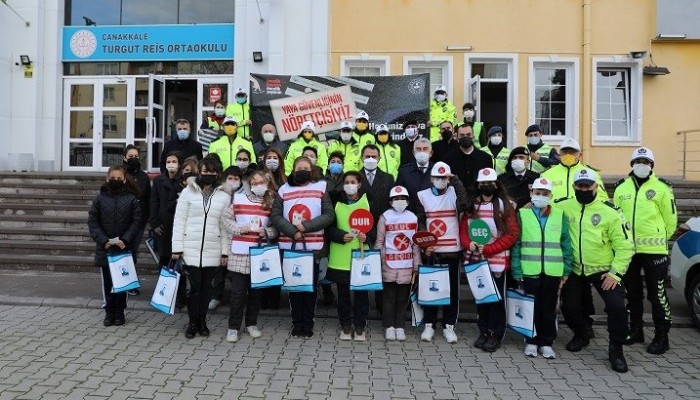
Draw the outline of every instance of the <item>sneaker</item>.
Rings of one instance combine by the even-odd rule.
[[[589,345],[590,341],[589,336],[585,333],[581,334],[574,334],[574,337],[566,344],[566,349],[571,352],[576,352],[580,351],[585,347]]]
[[[386,327],[385,335],[385,339],[388,341],[392,341],[397,340],[396,332],[395,328],[391,327],[387,328]]]
[[[443,336],[445,339],[447,343],[452,344],[457,343],[458,339],[457,335],[454,330],[454,325],[452,325],[446,324],[444,329],[443,330]]]
[[[221,301],[216,299],[212,299],[209,304],[207,309],[212,311],[216,309],[221,305]]]
[[[357,330],[355,333],[354,337],[354,341],[363,342],[367,341],[366,340],[366,336],[364,331],[362,330]]]
[[[433,338],[434,334],[433,324],[429,323],[426,323],[425,326],[424,330],[421,336],[421,341],[426,342],[431,342]]]
[[[352,339],[352,335],[351,330],[348,326],[347,328],[342,328],[340,332],[339,339],[342,341],[351,341]]]
[[[482,349],[485,351],[490,352],[495,352],[501,345],[501,339],[495,335],[496,334],[492,332],[488,337]]]
[[[486,342],[488,338],[488,335],[485,333],[481,333],[474,343],[473,346],[477,348],[483,349],[484,345]]]
[[[228,329],[226,337],[226,341],[230,343],[234,343],[238,341],[238,331],[234,329]]]
[[[546,359],[554,359],[556,358],[556,354],[551,346],[543,346],[539,347],[539,353]]]
[[[301,327],[294,327],[292,331],[291,332],[291,337],[294,338],[302,338],[304,333]]]
[[[533,358],[537,357],[538,353],[538,350],[537,345],[533,344],[526,344],[524,351],[524,353],[527,357],[531,357]]]
[[[246,327],[246,330],[250,337],[251,336],[253,338],[258,338],[262,336],[261,332],[260,331],[257,327],[258,326],[252,325],[254,326],[250,326]]]
[[[406,340],[406,336],[405,332],[403,328],[397,328],[395,331],[397,341],[404,341]]]

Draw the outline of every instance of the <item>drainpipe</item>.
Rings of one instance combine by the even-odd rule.
[[[590,149],[590,145],[592,137],[592,101],[591,97],[592,93],[592,70],[591,47],[591,0],[582,0],[583,21],[582,34],[583,38],[582,47],[582,91],[583,95],[582,102],[582,117],[580,134],[582,150],[586,155],[586,150]]]

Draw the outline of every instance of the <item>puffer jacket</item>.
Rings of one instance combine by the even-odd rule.
[[[216,187],[205,204],[202,190],[193,179],[181,193],[177,203],[173,227],[172,246],[172,254],[181,254],[186,265],[201,267],[216,267],[220,265],[221,256],[229,254],[230,241],[224,223],[225,208],[230,204],[230,195],[224,191],[222,187]]]
[[[88,225],[91,237],[96,242],[95,259],[95,267],[107,266],[107,257],[108,251],[104,249],[105,244],[112,238],[119,237],[126,245],[125,250],[129,250],[133,247],[136,234],[142,222],[140,203],[136,196],[125,188],[118,192],[114,193],[109,190],[105,183],[101,188],[99,193],[93,201],[88,215]],[[111,246],[110,252],[117,251],[115,246]]]

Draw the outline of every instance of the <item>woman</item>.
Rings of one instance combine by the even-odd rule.
[[[335,217],[332,203],[326,191],[326,184],[320,178],[309,159],[305,157],[298,157],[292,164],[292,173],[288,178],[288,182],[280,188],[274,202],[270,217],[272,224],[281,234],[279,240],[281,250],[288,250],[292,248],[293,243],[297,243],[296,248],[303,249],[305,244],[306,249],[314,251],[314,283],[318,274],[318,265],[324,245],[324,229],[331,225]],[[300,337],[309,338],[313,336],[314,319],[316,302],[316,284],[312,292],[290,292],[289,296],[292,315],[293,329],[291,333],[292,337]]]
[[[166,265],[171,258],[172,239],[172,225],[174,216],[168,212],[168,201],[172,192],[176,189],[177,183],[177,176],[181,162],[179,156],[180,152],[174,151],[166,154],[166,172],[157,177],[153,181],[153,189],[151,193],[150,204],[151,217],[149,223],[156,238],[159,255],[159,259],[161,266]]]
[[[241,171],[243,176],[243,180],[246,181],[249,179],[253,172],[257,170],[257,164],[251,163],[252,157],[251,152],[247,150],[242,148],[236,154],[236,160],[235,164]]]
[[[261,333],[257,326],[257,319],[260,307],[260,290],[251,288],[251,270],[249,248],[256,246],[259,241],[265,242],[277,236],[277,231],[269,225],[269,215],[277,188],[263,171],[255,171],[250,178],[250,186],[244,190],[234,194],[232,206],[226,208],[225,217],[225,225],[231,240],[231,253],[228,260],[228,274],[231,286],[230,311],[226,341],[233,343],[238,341],[238,336],[245,308],[245,325],[247,333],[253,338],[261,337]]]
[[[286,178],[283,160],[283,156],[276,148],[269,148],[262,154],[262,159],[263,161],[261,167],[263,171],[272,176],[274,182],[278,188],[287,182],[287,178]]]
[[[305,146],[302,152],[302,156],[307,157],[311,162],[313,166],[317,169],[320,176],[323,176],[323,169],[317,165],[318,155],[318,151],[315,147],[311,146],[307,146],[306,148]]]
[[[201,129],[211,129],[219,134],[225,117],[225,113],[226,107],[222,102],[218,101],[214,103],[214,112],[209,116],[202,122]]]
[[[198,332],[201,336],[209,336],[209,330],[206,324],[206,315],[211,295],[213,274],[216,269],[227,264],[230,243],[224,227],[224,213],[229,204],[229,195],[218,184],[222,172],[220,163],[209,155],[199,163],[199,174],[195,181],[190,183],[182,192],[178,201],[174,220],[173,235],[173,261],[182,257],[184,262],[184,270],[187,281],[187,303],[189,319],[185,335],[189,340]]]
[[[151,193],[151,184],[150,179],[146,173],[141,169],[141,165],[139,157],[139,149],[135,146],[130,144],[126,146],[123,155],[123,167],[126,171],[127,175],[127,179],[131,179],[136,183],[135,193],[140,203],[141,211],[141,225],[134,239],[132,255],[135,264],[137,264],[137,260],[139,249],[150,214],[149,210]],[[131,295],[140,295],[139,289],[134,289],[127,293]]]
[[[329,164],[328,169],[324,178],[327,184],[327,191],[331,197],[331,201],[337,201],[338,196],[342,196],[343,192],[344,180],[343,181],[344,162],[345,158],[342,152],[336,151],[329,154]]]
[[[352,322],[354,326],[354,341],[366,341],[365,331],[367,316],[369,312],[369,300],[367,291],[353,291],[354,306],[351,301],[350,284],[350,273],[353,250],[358,249],[362,246],[367,249],[365,233],[352,231],[349,224],[350,214],[354,211],[360,209],[369,211],[369,203],[366,195],[361,188],[361,175],[355,171],[345,172],[343,179],[344,185],[344,193],[339,195],[334,207],[336,218],[336,222],[328,228],[327,235],[330,241],[330,252],[327,278],[337,286],[338,298],[338,315],[341,328],[340,340],[353,340]]]
[[[107,258],[108,254],[114,252],[133,251],[137,235],[141,225],[141,213],[139,200],[134,194],[136,190],[131,181],[127,179],[125,169],[120,166],[111,166],[108,171],[106,183],[102,185],[100,192],[92,203],[89,213],[88,224],[91,237],[96,242],[95,257],[95,266],[101,269],[104,300],[105,300],[105,315],[103,323],[106,327],[114,325],[120,326],[125,324],[126,292],[112,293],[112,281]]]
[[[519,236],[519,227],[515,212],[515,206],[508,197],[504,188],[496,178],[496,171],[491,168],[485,168],[479,171],[477,179],[477,194],[472,203],[470,211],[464,215],[460,223],[460,241],[467,254],[467,258],[474,254],[479,254],[487,260],[501,298],[498,302],[477,305],[479,336],[473,345],[488,352],[494,352],[499,348],[506,329],[505,291],[507,271],[510,266],[510,257],[509,250],[516,242]],[[485,222],[490,227],[491,239],[487,244],[481,245],[471,241],[468,233],[471,222],[477,218]]]

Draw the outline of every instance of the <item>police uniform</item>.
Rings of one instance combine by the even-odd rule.
[[[359,171],[361,167],[360,156],[360,146],[353,140],[349,143],[345,143],[339,140],[337,140],[328,147],[327,154],[329,155],[335,152],[341,152],[344,156],[344,163],[343,161],[344,171]]]
[[[209,144],[209,153],[213,153],[218,155],[221,161],[223,169],[224,170],[235,163],[237,153],[242,149],[249,151],[251,156],[251,160],[255,160],[255,154],[252,143],[248,140],[238,135],[241,128],[239,127],[235,136],[224,135]]]
[[[441,139],[440,128],[440,124],[447,121],[454,124],[456,120],[456,109],[454,104],[447,99],[443,101],[439,102],[434,99],[431,100],[429,109],[430,121],[432,125],[430,129],[430,139],[432,143]]]

